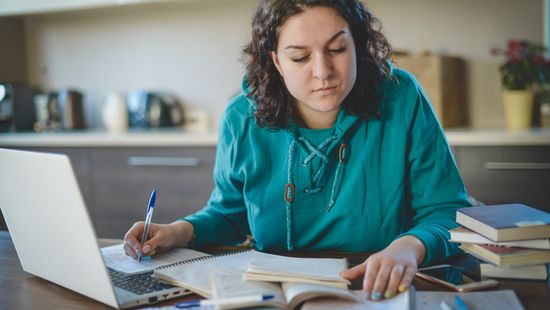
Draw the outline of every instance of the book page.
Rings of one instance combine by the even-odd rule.
[[[269,274],[260,274],[245,272],[243,275],[244,279],[248,281],[255,281],[280,282],[288,282],[309,284],[313,284],[327,286],[331,287],[344,289],[348,289],[349,285],[348,286],[349,281],[345,280],[341,281],[334,281],[311,279],[294,276],[271,275]]]
[[[275,296],[272,300],[263,302],[257,302],[250,304],[243,304],[228,306],[219,306],[218,309],[233,309],[256,306],[273,306],[282,308],[286,308],[286,304],[279,284],[267,282],[249,281],[245,281],[241,273],[219,274],[220,273],[211,275],[210,281],[213,299],[263,295],[271,295]]]
[[[328,298],[329,297],[352,301],[360,301],[351,290],[326,286],[314,284],[299,283],[291,282],[286,282],[282,284],[282,289],[284,293],[287,304],[289,304],[291,309],[293,309],[302,302],[306,300],[318,297]]]
[[[298,258],[269,254],[253,251],[254,255],[247,269],[247,273],[271,275],[331,281],[348,282],[338,274],[347,268],[347,262],[345,259],[323,258]]]
[[[416,309],[411,306],[413,298],[410,296],[415,294],[413,289],[397,295],[390,299],[385,299],[378,301],[365,300],[363,296],[363,291],[359,290],[354,290],[353,293],[356,297],[358,301],[352,301],[343,299],[331,298],[318,298],[306,301],[301,309],[304,310],[331,310],[335,309],[358,310],[399,310]],[[421,310],[425,308],[417,308]],[[440,310],[438,303],[438,310]]]
[[[204,256],[211,256],[208,254],[190,249],[182,248],[176,248],[172,250],[164,252],[160,252],[152,256],[151,260],[138,262],[131,257],[126,255],[122,244],[111,246],[101,248],[102,255],[106,266],[121,272],[129,274],[133,274],[147,271],[151,271],[159,267]]]
[[[210,288],[209,279],[212,274],[222,274],[243,273],[250,261],[252,257],[251,251],[232,253],[232,254],[217,256],[167,268],[155,270],[154,277],[188,289],[202,296],[209,298],[213,295]]]

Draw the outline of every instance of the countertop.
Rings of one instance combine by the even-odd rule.
[[[550,146],[550,128],[535,128],[523,131],[509,131],[505,129],[469,129],[448,129],[445,131],[448,141],[451,146],[518,146],[541,145],[546,145]]]
[[[56,132],[49,132],[35,133],[31,132],[0,134],[0,146],[11,147],[160,147],[164,146],[168,147],[187,146],[216,146],[217,142],[217,133],[212,132],[200,133],[189,132],[179,129],[168,129],[164,130],[145,130],[122,132],[90,131]]]
[[[102,131],[47,132],[43,133],[6,133],[0,134],[0,147],[123,147],[159,147],[164,146],[168,147],[181,146],[217,146],[217,133],[213,132],[199,133],[188,132],[180,129],[167,129],[165,130],[144,130],[113,133]],[[503,146],[550,145],[550,128],[545,128],[514,132],[510,132],[503,129],[446,129],[446,136],[451,146]]]

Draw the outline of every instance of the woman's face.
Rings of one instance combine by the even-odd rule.
[[[296,99],[298,111],[306,126],[310,128],[326,128],[331,127],[336,119],[342,102],[350,92],[356,80],[356,56],[354,42],[347,22],[334,9],[323,7],[314,7],[307,9],[303,12],[288,18],[279,29],[277,49],[272,55],[274,63],[291,95]]]

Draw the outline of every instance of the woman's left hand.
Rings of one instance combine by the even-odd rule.
[[[410,285],[417,271],[417,267],[422,261],[426,251],[422,242],[414,236],[407,235],[395,240],[383,250],[370,256],[361,264],[342,272],[341,276],[349,280],[354,279],[364,274],[363,289],[366,299],[379,300],[383,298],[390,298],[394,296],[399,292],[405,291]]]

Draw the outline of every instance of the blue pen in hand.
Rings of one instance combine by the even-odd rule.
[[[143,245],[147,240],[148,232],[151,221],[153,215],[156,198],[156,190],[153,190],[150,197],[148,207],[147,209],[145,222],[141,239],[141,244],[143,247]],[[138,262],[140,262],[143,258],[143,254],[139,250],[138,257]]]

